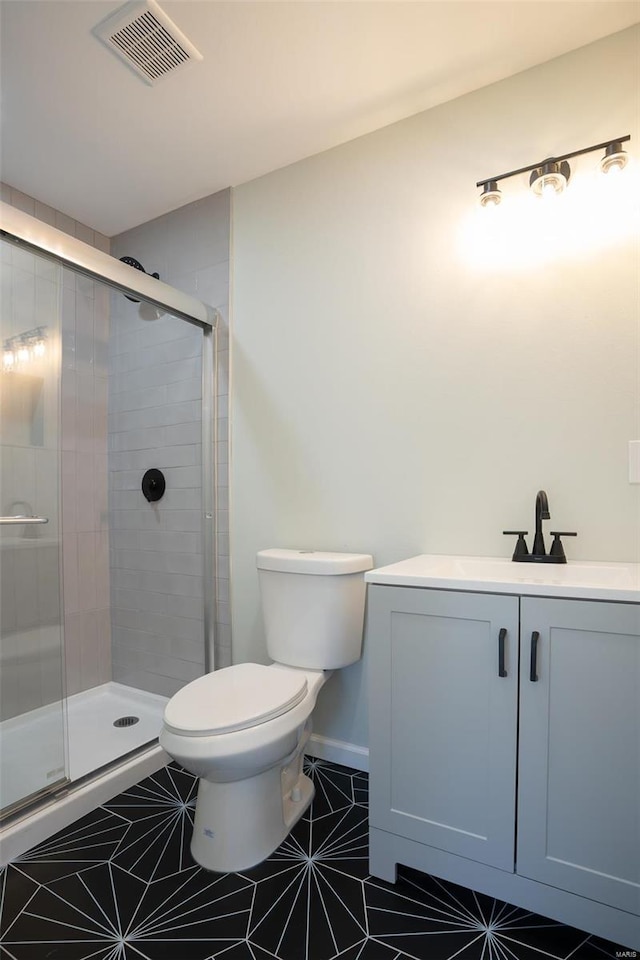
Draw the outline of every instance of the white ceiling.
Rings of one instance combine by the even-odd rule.
[[[91,28],[122,3],[100,0],[0,0],[2,125],[0,177],[6,182],[110,236],[213,192],[254,178],[522,70],[640,21],[639,2],[567,0],[406,2],[399,0],[216,2],[212,0],[160,0],[161,7],[203,54],[204,60],[149,87],[92,36]]]

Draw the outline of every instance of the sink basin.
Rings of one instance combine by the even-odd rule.
[[[401,562],[369,571],[365,576],[366,582],[398,585],[438,587],[444,589],[483,590],[492,592],[614,600],[640,602],[640,564],[588,561],[570,561],[566,564],[515,563],[506,558],[430,555],[422,555]]]

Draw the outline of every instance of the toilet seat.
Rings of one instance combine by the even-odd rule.
[[[231,733],[261,724],[287,713],[303,700],[307,693],[307,679],[302,672],[277,669],[260,664],[242,663],[203,676],[188,684],[174,695],[165,708],[164,725],[166,729],[181,736],[202,737]]]

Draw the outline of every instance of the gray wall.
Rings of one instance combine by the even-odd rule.
[[[233,256],[232,531],[234,659],[266,660],[255,565],[256,550],[272,546],[369,551],[379,565],[422,553],[509,556],[513,548],[503,529],[531,529],[536,490],[548,490],[553,529],[577,530],[580,536],[566,544],[570,558],[638,561],[640,488],[628,483],[627,442],[640,437],[638,187],[640,30],[636,27],[239,187],[234,191]],[[503,184],[505,199],[494,220],[481,219],[476,180],[629,133],[632,162],[615,185],[597,171],[598,154],[576,159],[567,193],[551,211],[535,201],[523,176]],[[366,664],[339,671],[321,693],[314,723],[316,733],[360,745],[367,745]]]
[[[200,363],[202,334],[198,328],[168,315],[152,321],[140,317],[139,306],[114,293],[112,300],[109,407],[113,679],[167,696],[203,672],[201,501],[201,402]],[[129,255],[141,262],[149,273],[158,272],[162,280],[218,308],[222,316],[218,361],[218,486],[217,495],[218,547],[217,584],[209,587],[217,590],[216,666],[230,663],[227,432],[230,191],[224,191],[182,208],[112,239],[112,254],[117,257]],[[151,466],[164,470],[168,491],[158,504],[148,504],[140,492],[141,475]]]

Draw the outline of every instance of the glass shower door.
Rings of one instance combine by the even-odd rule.
[[[0,814],[18,809],[22,803],[66,780],[64,669],[61,587],[60,412],[62,270],[58,265],[3,240],[0,244],[0,340],[2,347],[0,383]]]

